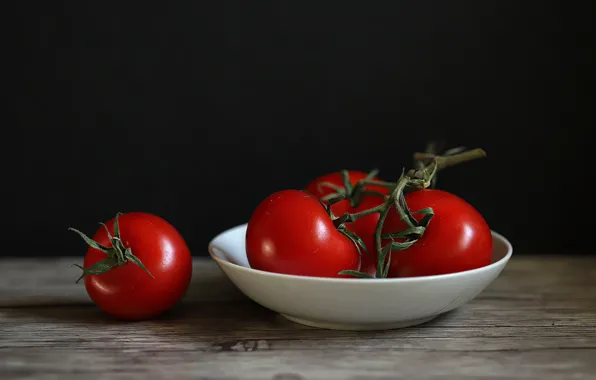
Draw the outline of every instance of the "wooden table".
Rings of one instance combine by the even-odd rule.
[[[596,379],[596,259],[573,257],[514,257],[502,275],[484,292],[469,304],[424,325],[405,329],[376,332],[352,332],[315,329],[295,324],[257,305],[238,292],[210,259],[196,259],[192,286],[181,304],[157,320],[129,323],[112,320],[91,304],[82,285],[73,283],[80,272],[69,265],[81,259],[66,258],[58,260],[24,259],[0,260],[0,379],[58,379],[62,380],[156,378],[189,379],[447,379]]]

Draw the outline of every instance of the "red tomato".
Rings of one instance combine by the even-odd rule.
[[[125,248],[130,248],[132,252],[142,263],[151,274],[150,275],[134,263],[129,261],[102,274],[84,276],[84,280],[87,293],[96,305],[108,314],[121,319],[138,320],[155,317],[173,306],[185,293],[190,283],[192,272],[192,260],[190,252],[183,238],[174,227],[162,218],[148,213],[134,212],[120,215],[118,219],[121,239]],[[84,267],[88,268],[109,256],[105,253],[90,246],[84,260]],[[112,248],[111,243],[104,228],[100,227],[92,239],[105,247]],[[114,235],[114,218],[106,223],[111,235]]]
[[[261,202],[252,215],[248,223],[246,235],[246,246],[247,256],[250,266],[255,269],[278,273],[319,277],[350,277],[337,274],[343,270],[358,270],[360,266],[360,256],[356,245],[346,236],[337,230],[322,204],[313,195],[297,190],[282,190],[271,195]]]
[[[402,251],[393,251],[388,277],[408,277],[445,274],[469,270],[485,266],[491,264],[493,251],[491,230],[482,216],[475,208],[461,198],[441,190],[428,189],[413,192],[405,196],[406,203],[412,212],[428,207],[432,208],[435,214],[422,237],[410,247]],[[400,218],[396,210],[392,208],[388,214],[383,227],[383,233],[398,232],[407,228],[405,224]],[[422,215],[413,214],[417,221],[421,219]],[[388,240],[382,243],[387,244]]]
[[[362,252],[362,262],[360,271],[366,273],[373,275],[376,273],[377,257],[377,249],[375,243],[374,234],[379,218],[379,214],[375,213],[361,218],[353,223],[345,223],[346,228],[354,233],[362,239],[369,253]],[[348,200],[344,200],[332,205],[331,210],[337,218],[347,212],[352,214],[375,207],[384,202],[383,198],[376,196],[366,196],[358,207],[351,207]],[[318,187],[319,183],[329,182],[343,188],[344,186],[342,177],[340,173],[336,172],[319,177],[314,180],[306,187],[306,191],[310,192],[319,198],[323,197],[334,192],[334,190],[328,187]],[[349,171],[348,175],[351,183],[354,185],[360,180],[366,177],[368,174],[360,171]],[[366,190],[375,191],[385,195],[389,193],[388,188],[377,186],[367,186]]]

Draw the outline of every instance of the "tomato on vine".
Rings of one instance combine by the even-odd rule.
[[[436,156],[428,153],[415,155],[415,159],[429,159],[430,163],[402,174],[396,183],[370,182],[390,189],[390,194],[384,197],[383,202],[352,213],[346,213],[334,220],[335,226],[354,225],[360,220],[377,216],[373,244],[377,255],[376,270],[373,275],[369,270],[354,271],[352,275],[365,278],[377,278],[415,276],[450,273],[476,268],[490,264],[492,253],[492,236],[487,224],[476,210],[460,198],[448,193],[436,190],[426,190],[439,170],[467,161],[483,157],[487,155],[481,148],[469,151],[445,156]],[[335,189],[342,196],[336,199],[347,198],[351,206],[358,201],[358,193],[354,190],[343,171],[344,182],[346,190]],[[367,181],[360,181],[361,186]],[[437,214],[441,215],[435,220]],[[413,206],[414,212],[410,211]]]
[[[260,203],[249,220],[246,235],[246,250],[249,263],[252,268],[266,271],[304,276],[377,278],[419,276],[450,273],[476,268],[490,264],[492,252],[492,234],[482,216],[470,205],[455,195],[440,190],[427,190],[439,170],[487,155],[481,148],[465,152],[452,152],[440,157],[430,153],[414,155],[419,167],[402,174],[395,184],[376,179],[377,172],[366,173],[346,170],[319,177],[307,185],[305,191],[285,190],[271,195]]]
[[[138,212],[117,215],[98,229],[92,238],[75,229],[69,229],[78,233],[89,246],[82,266],[76,265],[83,270],[81,277],[76,281],[83,279],[87,293],[93,302],[105,312],[119,319],[140,320],[157,316],[172,307],[185,293],[190,283],[192,272],[192,257],[184,239],[174,227],[162,218],[151,214]]]
[[[360,171],[351,170],[342,175],[342,172],[330,173],[319,177],[315,179],[306,186],[305,190],[325,202],[329,197],[344,192],[348,192],[362,180],[376,181],[380,181],[375,172],[371,174]],[[373,275],[376,271],[377,261],[377,252],[374,240],[374,232],[379,219],[379,214],[375,213],[361,218],[353,222],[344,223],[346,228],[361,238],[366,248],[362,255],[362,261],[360,271],[366,273]],[[349,198],[333,204],[330,208],[336,218],[346,213],[354,214],[378,206],[384,202],[384,196],[390,193],[386,186],[372,185],[367,185],[362,188],[360,195],[356,194],[357,199],[352,202]],[[350,186],[346,189],[346,179],[345,174],[347,174],[347,178]]]
[[[270,195],[260,203],[253,213],[247,225],[246,238],[246,247],[247,257],[251,268],[277,273],[319,277],[348,277],[340,272],[346,270],[358,270],[360,266],[360,252],[355,242],[336,227],[324,206],[316,197],[303,191],[295,190],[283,190]]]
[[[441,190],[429,189],[424,189],[409,193],[404,196],[405,203],[411,211],[414,218],[420,223],[424,215],[415,212],[427,208],[431,208],[434,215],[431,222],[426,226],[423,234],[408,248],[392,254],[388,273],[388,277],[406,277],[435,275],[452,273],[479,268],[491,264],[493,247],[491,230],[481,214],[471,205],[458,196]],[[394,231],[403,231],[410,228],[393,207],[387,215],[383,225],[383,234],[388,234]],[[384,239],[383,245],[390,243],[388,239]],[[404,238],[395,240],[405,242]]]

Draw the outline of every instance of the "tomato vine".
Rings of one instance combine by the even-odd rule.
[[[487,156],[483,149],[476,149],[465,151],[461,147],[446,151],[443,155],[437,155],[431,152],[414,154],[414,159],[418,167],[407,171],[403,170],[397,182],[393,183],[372,179],[378,174],[378,170],[373,170],[363,179],[352,185],[346,170],[341,172],[344,184],[343,188],[330,183],[322,182],[319,186],[326,186],[336,191],[322,199],[326,204],[327,210],[337,229],[346,235],[355,243],[359,250],[363,249],[368,253],[366,248],[360,237],[346,229],[344,225],[363,217],[375,213],[379,213],[379,219],[375,229],[375,240],[378,257],[375,275],[353,270],[342,271],[338,274],[349,275],[362,278],[386,278],[388,274],[392,252],[405,250],[417,242],[423,235],[434,215],[433,209],[429,207],[411,213],[404,198],[404,193],[424,189],[434,185],[437,172],[446,168],[465,162]],[[347,198],[353,207],[358,206],[366,196],[380,196],[386,199],[383,203],[375,207],[352,214],[348,213],[338,216],[333,215],[330,206]],[[383,225],[388,213],[394,207],[408,228],[403,230],[382,235]],[[386,195],[365,189],[370,185],[384,187],[390,190],[390,194]],[[416,220],[412,214],[423,214],[420,221]],[[382,239],[387,239],[391,242],[382,247]]]

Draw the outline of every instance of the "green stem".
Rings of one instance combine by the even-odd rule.
[[[382,204],[375,207],[356,213],[352,214],[346,213],[334,220],[335,227],[338,227],[344,223],[349,222],[353,222],[361,218],[372,214],[377,213],[383,210],[386,204]]]
[[[352,222],[356,221],[358,219],[383,210],[384,204],[380,205],[354,214],[350,214],[350,218],[349,221]]]
[[[400,202],[400,199],[403,191],[410,181],[410,177],[404,177],[407,178],[403,181],[400,181],[393,194],[391,195],[394,200],[394,204],[396,208],[401,220],[406,224],[408,228],[413,228],[414,226],[412,222],[406,212],[403,206]]]
[[[465,162],[487,156],[483,149],[475,149],[468,151],[448,156],[439,156],[423,153],[415,153],[415,160],[433,160],[422,168],[410,170],[407,174],[402,173],[396,184],[388,182],[365,179],[358,181],[356,186],[363,188],[367,185],[377,185],[393,189],[383,204],[354,214],[347,213],[334,220],[334,224],[339,227],[346,222],[353,222],[360,218],[376,213],[381,213],[374,232],[376,248],[378,256],[376,272],[376,278],[382,278],[386,276],[385,265],[386,256],[390,257],[391,249],[382,248],[382,232],[384,223],[391,207],[395,206],[400,217],[406,224],[408,229],[419,227],[414,225],[417,221],[411,218],[411,213],[400,202],[405,188],[416,190],[426,188],[430,185],[433,178],[439,170]],[[401,244],[403,248],[395,248],[399,250],[406,249],[420,238],[424,232],[418,232],[419,236],[414,240]],[[423,227],[425,228],[430,220],[429,218]],[[428,208],[432,216],[432,209]],[[393,242],[391,247],[398,243]],[[390,252],[385,256],[385,251]]]
[[[375,231],[375,243],[377,250],[377,260],[376,277],[381,279],[385,259],[382,254],[382,242],[381,237],[383,225],[387,216],[389,211],[390,211],[391,207],[384,207],[380,214],[378,223],[377,223]]]
[[[413,180],[408,187],[414,190],[426,188],[430,186],[436,174],[441,170],[469,161],[481,158],[486,157],[486,152],[482,149],[479,148],[447,156],[440,156],[424,153],[417,153],[413,155],[416,160],[432,159],[431,163],[420,169],[413,169],[408,172],[408,176],[412,178]]]
[[[394,204],[398,206],[398,211],[402,219],[405,214],[404,208],[399,209],[399,201],[401,194],[409,182],[410,178],[402,174],[397,183],[392,193],[385,203],[381,204],[382,208],[375,230],[375,239],[377,252],[378,256],[376,276],[380,278],[385,264],[385,258],[382,254],[382,240],[381,238],[384,222],[391,208]]]
[[[485,157],[487,156],[486,152],[482,149],[479,148],[452,155],[446,156],[438,156],[430,154],[424,153],[418,153],[414,154],[414,160],[420,160],[431,159],[436,160],[438,165],[437,169],[440,170],[465,162]]]
[[[341,188],[341,187],[329,182],[323,182],[318,184],[317,189],[319,192],[323,192],[323,188],[326,187],[327,187],[337,192],[337,193],[341,193],[345,192],[345,189]]]
[[[375,180],[368,180],[362,179],[364,180],[359,180],[357,185],[363,184],[361,185],[364,186],[369,185],[383,187],[390,189],[393,189],[396,185],[395,183],[383,181]]]
[[[343,170],[340,172],[344,185],[344,190],[347,194],[351,194],[352,190],[353,192],[353,187],[349,178],[349,174],[348,170]]]
[[[400,177],[397,183],[372,180],[359,180],[357,186],[376,185],[388,187],[392,187],[392,193],[385,203],[368,210],[353,214],[345,214],[338,218],[334,222],[337,227],[346,222],[353,222],[362,217],[378,212],[383,212],[385,207],[390,208],[394,203],[402,219],[410,228],[413,226],[406,213],[399,201],[401,194],[405,188],[414,189],[420,189],[428,187],[432,179],[440,169],[447,168],[468,161],[484,157],[486,156],[486,152],[481,148],[476,149],[448,156],[437,156],[424,153],[417,153],[413,156],[418,160],[432,158],[432,163],[421,169],[410,170],[407,175]]]

